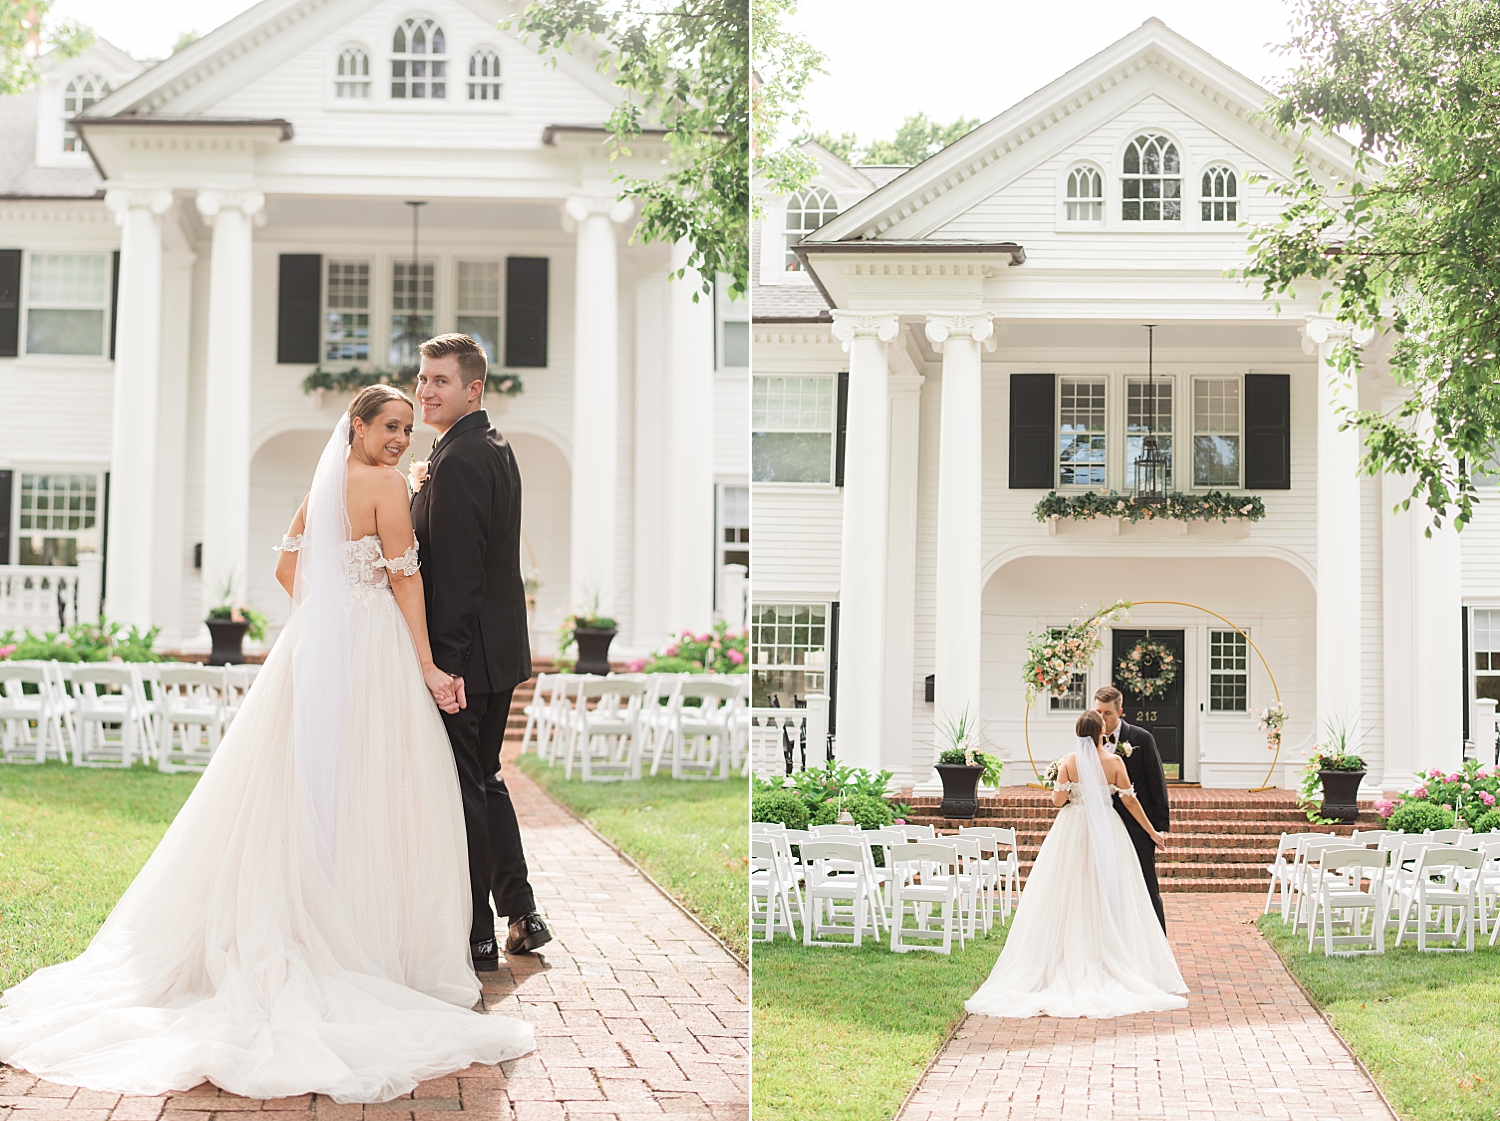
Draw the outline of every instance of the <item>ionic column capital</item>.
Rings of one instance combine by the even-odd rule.
[[[834,310],[832,335],[841,342],[844,351],[848,353],[855,338],[876,338],[879,342],[888,344],[896,338],[900,330],[899,317],[896,312],[864,313]]]
[[[613,224],[623,224],[634,214],[634,203],[629,199],[623,199],[607,195],[580,195],[569,196],[564,205],[564,213],[567,218],[580,223],[593,216],[606,216]]]
[[[996,345],[993,317],[990,313],[967,314],[929,313],[926,319],[926,335],[937,351],[942,354],[944,343],[950,338],[966,338],[983,345],[986,351],[994,352]]]
[[[265,202],[264,194],[257,190],[225,191],[206,189],[198,192],[195,199],[198,212],[210,226],[214,225],[219,215],[227,210],[238,210],[245,218],[253,218],[262,212]]]
[[[113,186],[106,189],[104,201],[106,206],[114,215],[118,225],[123,225],[129,212],[133,209],[145,209],[154,216],[159,216],[167,212],[173,204],[172,190],[165,188],[137,188]]]
[[[1365,345],[1373,337],[1374,331],[1371,327],[1354,328],[1329,316],[1313,315],[1307,317],[1301,328],[1303,352],[1309,356],[1316,355],[1327,356],[1327,348],[1341,339],[1350,338],[1358,345]]]

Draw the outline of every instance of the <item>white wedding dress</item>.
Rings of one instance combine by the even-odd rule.
[[[966,1003],[968,1013],[1017,1018],[1040,1016],[1105,1018],[1187,1007],[1186,988],[1152,904],[1128,832],[1117,814],[1109,809],[1090,827],[1084,802],[1086,774],[1071,789],[1042,845],[1025,884],[1006,942],[989,978]],[[1102,804],[1118,789],[1109,784]],[[1094,781],[1105,784],[1101,767]],[[1094,832],[1101,834],[1104,843],[1095,844]]]
[[[411,1091],[418,1082],[478,1063],[495,1064],[533,1050],[533,1029],[524,1021],[471,1011],[481,991],[469,959],[470,895],[464,822],[454,761],[439,713],[423,682],[411,634],[392,594],[378,536],[341,543],[345,580],[342,623],[332,626],[342,648],[341,750],[328,752],[330,846],[319,843],[320,819],[297,729],[298,648],[320,649],[310,638],[320,605],[315,599],[297,607],[207,770],[153,854],[81,957],[39,971],[0,996],[0,1060],[54,1081],[104,1091],[152,1095],[209,1082],[252,1099],[320,1092],[339,1102],[380,1102]]]

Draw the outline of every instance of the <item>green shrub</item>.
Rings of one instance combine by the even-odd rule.
[[[751,819],[756,822],[779,823],[790,829],[805,830],[809,823],[808,809],[802,798],[792,791],[774,791],[759,793],[753,798],[751,808]]]
[[[883,799],[860,793],[845,795],[844,805],[850,812],[856,824],[865,829],[883,828],[893,823],[895,815],[890,806]],[[834,798],[814,806],[810,819],[810,825],[824,825],[836,823],[839,811],[839,800]]]
[[[1388,829],[1411,834],[1418,834],[1428,830],[1446,829],[1454,827],[1456,817],[1452,811],[1427,802],[1413,801],[1402,805],[1394,811],[1386,823]]]
[[[1500,808],[1494,808],[1487,811],[1475,820],[1472,827],[1475,833],[1500,832]]]

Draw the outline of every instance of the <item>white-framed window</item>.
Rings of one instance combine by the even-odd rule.
[[[1241,379],[1237,377],[1194,377],[1193,382],[1193,447],[1192,486],[1205,488],[1240,487],[1241,463]]]
[[[399,23],[392,38],[390,95],[392,99],[446,99],[446,39],[442,28],[433,18],[410,15]]]
[[[809,694],[824,694],[826,685],[829,604],[825,603],[753,604],[751,610],[750,645],[753,706],[793,708]]]
[[[370,361],[370,266],[368,261],[327,258],[325,262],[325,306],[323,360],[361,362]]]
[[[342,48],[336,61],[334,89],[336,99],[369,100],[371,87],[369,55],[362,46],[350,44]]]
[[[482,101],[499,102],[501,94],[501,58],[494,49],[484,46],[475,49],[470,55],[468,63],[467,97],[469,101]]]
[[[392,297],[390,323],[389,362],[396,366],[417,362],[416,345],[434,335],[435,264],[430,261],[415,263],[409,260],[394,260],[392,264]],[[406,336],[414,332],[422,337],[413,343]]]
[[[1097,169],[1089,166],[1079,166],[1070,171],[1066,184],[1066,219],[1070,222],[1099,222],[1103,220],[1104,191],[1102,175]]]
[[[720,487],[720,532],[719,536],[720,566],[731,564],[744,565],[748,570],[750,562],[750,490],[747,485],[725,485]]]
[[[68,82],[64,91],[63,152],[82,152],[84,148],[81,138],[77,134],[71,119],[109,94],[112,88],[107,80],[96,74],[77,75]]]
[[[1247,712],[1249,700],[1249,678],[1248,643],[1245,635],[1235,630],[1209,630],[1209,711],[1214,712]]]
[[[837,385],[834,376],[765,375],[752,378],[752,481],[762,482],[830,483],[833,477],[834,435]]]
[[[1102,487],[1106,485],[1107,417],[1106,409],[1107,385],[1105,379],[1093,377],[1060,377],[1059,382],[1059,434],[1058,485],[1065,487]]]
[[[76,566],[79,552],[97,552],[99,541],[100,496],[102,491],[99,475],[89,473],[38,473],[20,472],[17,491],[18,510],[19,564]]]
[[[457,264],[457,331],[473,338],[484,348],[488,360],[492,365],[498,362],[500,321],[500,262],[496,260],[459,260]]]
[[[719,366],[726,369],[742,369],[750,366],[750,323],[744,320],[723,320],[722,325],[722,341]]]
[[[1471,643],[1474,671],[1474,699],[1491,698],[1500,701],[1500,610],[1488,608],[1476,608],[1471,610]],[[1482,751],[1479,758],[1484,762],[1484,755]]]
[[[1174,486],[1173,445],[1174,380],[1169,376],[1157,377],[1153,384],[1146,378],[1132,376],[1126,379],[1126,451],[1124,477],[1127,490],[1136,486],[1135,460],[1144,454],[1144,439],[1148,431],[1155,435],[1158,452],[1167,465],[1164,483],[1169,490]]]
[[[103,356],[105,352],[110,280],[110,257],[103,253],[65,253],[31,252],[28,258],[26,351],[30,354]]]
[[[1122,218],[1127,221],[1179,221],[1182,216],[1182,186],[1180,157],[1176,144],[1163,135],[1146,133],[1136,136],[1126,147],[1123,158],[1121,178]]]
[[[1238,178],[1233,169],[1223,165],[1214,165],[1204,170],[1201,187],[1201,217],[1204,222],[1238,222]]]
[[[839,212],[837,203],[831,192],[818,187],[810,187],[792,195],[787,202],[785,225],[785,271],[792,272],[804,271],[799,260],[791,248],[809,233],[819,228],[835,218]]]

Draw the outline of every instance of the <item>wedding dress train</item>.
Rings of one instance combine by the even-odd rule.
[[[1041,847],[1023,891],[1006,942],[989,978],[965,1004],[970,1013],[1000,1017],[1026,1018],[1036,1016],[1105,1018],[1187,1007],[1187,989],[1155,913],[1127,829],[1116,813],[1108,812],[1100,827],[1106,843],[1096,848],[1086,816],[1081,783],[1074,783]],[[1119,886],[1112,906],[1106,884],[1109,879]],[[1095,868],[1101,847],[1104,866]]]
[[[297,650],[315,602],[297,607],[209,766],[154,853],[80,958],[38,971],[0,996],[0,1059],[54,1081],[111,1092],[157,1094],[207,1081],[254,1099],[319,1092],[341,1102],[378,1102],[411,1091],[417,1083],[479,1062],[493,1064],[533,1050],[533,1029],[523,1021],[473,1012],[480,988],[469,959],[470,897],[464,824],[455,766],[442,722],[422,679],[412,638],[390,589],[378,536],[344,543],[348,589],[343,601],[342,745],[329,788],[335,845],[324,845],[294,727]]]

